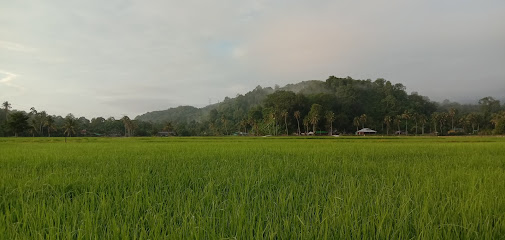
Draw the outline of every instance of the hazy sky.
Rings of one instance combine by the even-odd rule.
[[[275,1],[259,0],[165,1],[117,0],[50,0],[44,1],[0,0],[0,101],[9,101],[15,109],[27,110],[31,107],[54,114],[65,115],[70,112],[77,116],[119,116],[126,114],[132,117],[145,112],[183,105],[204,106],[222,99],[226,96],[234,97],[238,93],[243,94],[257,86],[283,85],[313,79],[325,80],[330,75],[367,79],[383,78],[406,85],[408,92],[416,91],[435,100],[473,100],[490,95],[499,99],[505,97],[505,0],[374,0],[367,1],[345,0],[319,0],[314,1],[284,0]]]

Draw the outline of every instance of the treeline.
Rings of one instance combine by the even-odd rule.
[[[11,104],[4,101],[2,114],[0,116],[4,120],[0,127],[0,136],[24,136],[39,137],[43,136],[48,137],[77,136],[90,136],[94,137],[107,136],[111,137],[130,136],[151,136],[163,129],[155,128],[160,126],[151,123],[133,120],[126,116],[120,119],[116,119],[112,117],[106,119],[102,117],[97,117],[90,120],[84,117],[75,117],[72,113],[64,117],[60,116],[50,115],[44,111],[38,111],[32,107],[29,113],[22,111],[10,111]]]
[[[284,87],[266,88],[259,86],[244,95],[238,95],[234,98],[226,98],[222,102],[202,108],[183,106],[166,110],[147,113],[132,119],[126,116],[120,119],[97,117],[90,120],[83,117],[76,118],[71,113],[65,117],[49,115],[44,111],[38,111],[33,108],[28,112],[11,110],[10,103],[4,102],[0,119],[4,120],[0,128],[0,134],[4,136],[154,136],[162,132],[166,135],[189,136],[258,135],[353,134],[360,128],[372,128],[380,134],[420,134],[453,135],[476,134],[505,134],[505,106],[500,105],[500,101],[490,97],[481,98],[477,104],[461,104],[447,101],[436,103],[416,93],[407,94],[403,85],[399,83],[395,84],[383,79],[371,80],[356,80],[349,77],[341,78],[331,76],[325,81],[314,80],[288,85]]]

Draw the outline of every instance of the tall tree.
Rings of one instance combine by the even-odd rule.
[[[5,114],[5,121],[3,122],[7,123],[8,117],[8,113],[10,108],[11,110],[11,105],[8,101],[4,101],[6,102],[3,102],[2,106],[4,110]]]
[[[286,134],[287,135],[289,136],[288,127],[287,121],[288,113],[288,112],[284,110],[284,111],[281,112],[281,117],[285,118],[284,119],[285,124]]]
[[[264,108],[265,112],[264,116],[266,119],[265,118],[265,123],[266,123],[268,128],[271,135],[276,135],[276,126],[277,124],[276,119],[276,115],[273,109],[271,108]]]
[[[503,111],[496,113],[492,114],[492,117],[491,122],[494,126],[494,134],[505,134],[505,111]]]
[[[330,111],[328,111],[327,113],[326,111],[325,117],[328,124],[329,122],[330,128],[330,130],[329,135],[333,135],[333,121],[335,121],[335,116],[334,112]]]
[[[359,117],[355,117],[353,120],[353,124],[356,128],[356,131],[360,130],[359,129],[360,123],[360,119]]]
[[[312,132],[315,134],[316,134],[316,125],[317,125],[320,118],[318,114],[313,114],[312,116],[311,114],[310,123],[311,123],[313,128]]]
[[[408,135],[408,120],[410,119],[411,115],[407,110],[401,115],[402,119],[406,120],[405,121],[405,134]]]
[[[476,113],[471,113],[466,116],[466,120],[471,126],[472,130],[472,134],[474,134],[480,130],[479,128],[480,126],[479,127],[480,118],[481,120],[480,114]]]
[[[415,135],[419,134],[418,133],[418,128],[419,114],[417,112],[413,112],[410,117],[413,121],[414,119],[415,127]]]
[[[51,137],[51,131],[54,130],[52,131],[56,130],[55,121],[53,117],[51,116],[47,116],[46,120],[45,121],[44,126],[47,127],[48,137]]]
[[[455,116],[457,113],[457,109],[453,108],[450,108],[449,110],[449,114],[448,114],[451,119],[451,128],[452,130],[456,129],[454,127],[454,120]]]
[[[421,128],[422,133],[420,134],[424,135],[425,124],[427,123],[427,119],[426,115],[422,114],[418,116],[418,120],[421,125],[422,129]]]
[[[30,113],[29,114],[35,115],[39,112],[33,107],[30,108]]]
[[[294,116],[297,122],[297,128],[298,126],[297,130],[299,131],[297,131],[298,137],[301,133],[300,128],[300,121],[299,123],[300,115],[301,115],[300,111],[295,111],[294,114]]]
[[[312,124],[313,128],[313,132],[315,135],[316,131],[316,126],[322,114],[322,106],[318,104],[313,104],[309,113],[310,123]]]
[[[247,129],[248,121],[246,119],[242,119],[239,123],[239,132],[242,132],[242,131],[242,127],[244,130],[243,132],[245,133],[247,133]]]
[[[500,109],[500,102],[499,100],[495,100],[494,98],[489,96],[481,99],[478,102],[481,108],[481,110],[484,114],[485,118],[487,116],[485,115],[490,115],[499,111]]]
[[[365,128],[365,125],[367,121],[368,116],[366,114],[362,114],[359,118],[359,120],[362,126],[362,128]]]
[[[39,133],[38,130],[38,124],[37,122],[33,117],[30,122],[29,120],[30,129],[31,130],[29,130],[32,135],[32,137],[35,137],[35,133]]]
[[[431,120],[434,125],[435,135],[438,131],[437,126],[440,120],[440,114],[439,112],[435,112],[431,114]]]
[[[305,134],[307,135],[309,133],[309,129],[310,119],[308,115],[306,115],[303,120],[303,124],[305,128]]]
[[[65,136],[67,137],[71,137],[73,133],[75,136],[77,127],[77,121],[73,115],[71,114],[69,114],[65,117],[63,127]],[[65,140],[66,142],[66,139]]]
[[[261,106],[257,106],[252,108],[251,108],[248,113],[249,121],[250,123],[253,127],[255,136],[259,136],[259,125],[261,121],[263,118],[263,112]]]
[[[11,114],[9,119],[7,123],[7,126],[15,135],[16,138],[20,132],[21,133],[27,129],[29,128],[28,120],[29,118],[25,113],[21,112],[15,112]]]
[[[449,117],[448,113],[444,112],[443,112],[439,114],[439,123],[440,131],[443,135],[444,133],[444,128],[446,124]]]
[[[221,122],[223,123],[224,127],[224,129],[227,136],[228,134],[228,130],[227,125],[228,121],[226,117],[223,115],[221,115]]]
[[[402,118],[402,117],[401,115],[397,115],[394,119],[394,124],[397,125],[398,129],[398,133],[399,131],[401,134],[401,130],[400,126]]]
[[[33,137],[36,132],[41,137],[43,134],[44,125],[47,117],[47,113],[44,111],[39,112],[33,107],[31,107],[30,110],[29,117],[31,118],[30,123],[33,129],[32,134],[33,132]]]
[[[386,117],[385,115],[384,122],[386,125],[387,135],[389,135],[389,132],[390,126],[392,122],[392,117],[388,115]]]
[[[125,137],[129,137],[132,136],[133,127],[133,123],[131,119],[127,116],[125,116],[120,120],[123,122],[125,131]]]

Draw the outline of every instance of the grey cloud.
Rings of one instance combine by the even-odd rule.
[[[245,1],[226,0],[212,1],[120,1],[61,1],[39,3],[24,1],[3,1],[0,11],[0,69],[18,75],[15,82],[25,87],[25,91],[16,93],[0,87],[0,95],[9,97],[10,102],[28,106],[35,102],[43,109],[63,114],[78,111],[87,116],[134,114],[186,104],[204,106],[210,97],[214,102],[228,96],[244,93],[258,85],[269,86],[286,84],[311,79],[324,79],[330,75],[372,78],[384,77],[391,81],[404,83],[409,89],[437,100],[447,98],[458,99],[468,96],[504,95],[499,90],[505,87],[505,47],[505,2],[496,0],[472,1],[399,0],[383,1],[269,1],[265,0]],[[74,98],[73,104],[61,103],[61,99]]]

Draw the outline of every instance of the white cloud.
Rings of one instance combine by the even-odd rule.
[[[33,52],[37,49],[30,47],[18,43],[3,41],[2,41],[0,39],[0,49],[4,49],[12,51],[25,52]]]
[[[14,83],[13,80],[19,76],[15,74],[10,72],[5,71],[0,69],[0,83],[8,87],[14,88],[18,90],[23,90],[25,89],[21,86]],[[4,75],[3,77],[1,76]]]

